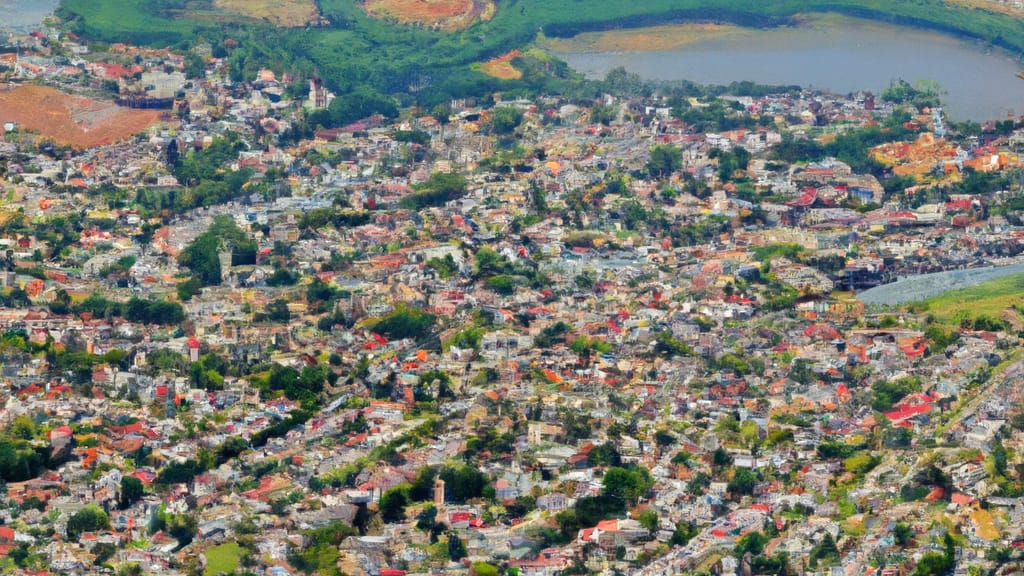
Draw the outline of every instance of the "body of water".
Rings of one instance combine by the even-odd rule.
[[[602,78],[612,68],[621,66],[647,79],[666,80],[684,79],[703,84],[723,84],[746,80],[765,84],[794,85],[840,93],[870,90],[878,94],[893,80],[901,78],[912,83],[922,79],[938,82],[945,92],[944,108],[951,119],[980,121],[1005,118],[1008,113],[1024,114],[1024,80],[1015,77],[1024,67],[1006,53],[933,32],[881,24],[850,18],[828,18],[805,26],[761,30],[739,29],[677,49],[662,51],[558,53],[573,68],[589,77]]]
[[[0,0],[0,31],[10,31],[21,32],[30,31],[38,26],[44,17],[52,13],[59,6],[59,0]]]

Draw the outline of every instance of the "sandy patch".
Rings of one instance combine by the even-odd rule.
[[[685,47],[701,41],[718,38],[743,32],[743,28],[737,26],[708,23],[685,23],[679,24],[583,33],[571,38],[538,38],[538,44],[544,48],[556,52],[604,52],[627,51],[665,51]]]

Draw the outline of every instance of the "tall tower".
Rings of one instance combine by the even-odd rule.
[[[228,280],[231,275],[232,251],[230,247],[226,246],[222,246],[221,250],[218,253],[218,257],[221,273],[222,283],[228,284]]]
[[[439,478],[434,481],[433,501],[436,508],[441,509],[444,507],[445,499],[445,482]]]

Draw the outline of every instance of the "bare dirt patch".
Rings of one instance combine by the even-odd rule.
[[[0,124],[13,121],[19,128],[38,132],[41,137],[78,148],[86,148],[110,144],[122,140],[143,130],[157,122],[162,114],[160,110],[135,110],[118,107],[115,103],[102,101],[66,94],[52,88],[30,85],[24,85],[8,90],[0,90]]]
[[[708,23],[687,23],[630,29],[623,29],[583,33],[571,38],[541,38],[537,41],[543,48],[556,52],[603,52],[626,51],[665,51],[685,47],[700,41],[740,33],[744,30],[737,26]]]
[[[950,4],[963,6],[972,9],[983,9],[1017,18],[1024,18],[1024,7],[1015,2],[1007,2],[1004,0],[947,0]]]
[[[467,28],[479,20],[489,20],[494,16],[495,4],[490,0],[365,0],[362,7],[369,15],[380,18],[391,19],[404,24],[419,24],[449,30],[455,30]]]
[[[277,25],[287,27],[299,27],[318,22],[320,15],[317,6],[313,0],[215,0],[215,6],[220,10],[259,20],[267,20]]]
[[[480,65],[480,71],[495,78],[510,80],[516,80],[522,78],[522,72],[512,65],[511,60],[521,55],[520,50],[514,50],[506,54],[492,59]]]

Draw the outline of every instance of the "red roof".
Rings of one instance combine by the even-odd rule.
[[[885,413],[885,416],[890,420],[894,422],[898,422],[909,419],[914,416],[930,412],[931,406],[927,404],[926,404],[908,406],[907,405],[901,406],[896,410]]]
[[[826,324],[820,324],[816,325],[812,325],[805,329],[804,335],[809,338],[817,338],[825,340],[833,340],[840,338],[841,334],[837,330]]]
[[[787,203],[789,206],[807,207],[812,205],[815,201],[817,197],[817,190],[813,188],[807,188],[797,200]]]
[[[964,506],[969,505],[974,501],[973,497],[963,493],[958,492],[954,492],[951,498],[952,503]]]

